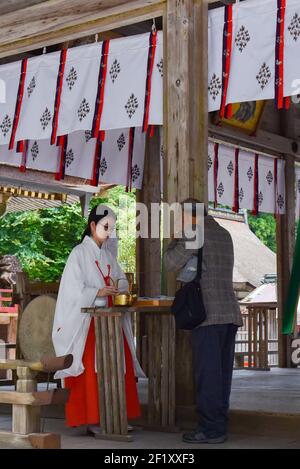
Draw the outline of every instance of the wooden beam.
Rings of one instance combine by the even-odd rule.
[[[260,150],[264,152],[278,155],[281,154],[287,154],[293,156],[296,161],[300,161],[300,142],[293,138],[284,136],[261,130],[258,130],[255,136],[250,136],[227,127],[223,127],[211,124],[209,126],[209,135],[211,138],[222,139],[231,143],[239,145],[243,145],[254,150]]]
[[[48,1],[46,0],[6,0],[5,2],[1,2],[0,7],[0,15],[2,15],[22,9],[26,7],[27,7],[41,3],[44,1]]]
[[[0,58],[12,55],[74,39],[151,19],[162,15],[165,0],[101,0],[90,0],[86,2],[79,0],[49,0],[36,5],[0,16]]]
[[[81,195],[86,192],[93,193],[99,192],[100,188],[86,184],[86,180],[84,179],[71,176],[66,176],[62,181],[56,181],[53,175],[46,172],[27,169],[25,173],[21,173],[17,167],[9,166],[1,163],[0,186],[14,186],[29,190],[39,190],[49,192],[64,193],[68,194]]]

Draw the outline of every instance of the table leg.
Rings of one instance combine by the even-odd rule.
[[[145,426],[148,430],[173,432],[179,430],[175,425],[175,327],[173,315],[161,313],[159,316],[152,313],[145,314],[146,319],[147,343],[148,347],[147,351],[148,361],[148,404],[147,423]]]
[[[95,316],[96,352],[98,379],[100,416],[101,433],[96,435],[96,438],[113,440],[118,441],[132,441],[132,436],[128,435],[125,384],[124,361],[124,348],[123,337],[122,320],[121,315]]]

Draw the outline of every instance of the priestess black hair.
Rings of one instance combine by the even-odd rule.
[[[82,242],[85,236],[91,236],[91,230],[90,223],[94,221],[96,225],[101,219],[105,217],[109,214],[108,210],[104,210],[103,214],[97,214],[97,206],[96,206],[92,209],[91,210],[88,219],[87,226],[85,229],[81,239],[80,243]]]

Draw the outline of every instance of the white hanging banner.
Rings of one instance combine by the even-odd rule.
[[[219,204],[226,205],[232,207],[234,203],[234,182],[235,160],[235,149],[226,145],[220,144],[218,151],[218,164],[217,187],[217,203]]]
[[[239,198],[239,208],[244,209],[253,210],[254,192],[254,162],[255,160],[254,153],[243,150],[239,150],[239,166],[238,170],[239,178],[239,192],[238,190]]]
[[[28,147],[26,164],[26,168],[31,169],[54,173],[57,171],[59,162],[59,153],[60,149],[55,145],[50,145],[50,140],[30,140]]]
[[[129,129],[125,129],[121,130],[113,130],[106,134],[105,140],[102,144],[102,147],[99,176],[99,182],[106,183],[118,184],[126,186],[127,182],[128,157],[129,149]]]
[[[259,155],[258,162],[258,206],[259,212],[270,213],[275,213],[275,187],[274,164],[274,159],[264,156]]]
[[[130,187],[141,189],[143,179],[145,144],[146,133],[142,132],[142,128],[132,128],[131,132],[134,137],[132,141],[131,152],[129,146],[129,129],[119,129],[107,131],[105,141],[100,144],[99,149],[96,145],[97,140],[91,136],[91,131],[78,131],[68,135],[66,149],[64,157],[64,175],[76,177],[89,181],[93,180],[96,156],[100,156],[99,167],[99,183],[116,184],[127,186],[130,180]],[[9,150],[7,145],[0,145],[0,163],[20,168],[24,165],[24,170],[28,169],[47,172],[54,175],[59,171],[61,160],[61,146],[51,145],[49,139],[29,140],[26,155],[15,150]],[[96,150],[101,153],[96,155]]]
[[[18,167],[21,165],[22,157],[22,153],[17,153],[16,151],[8,149],[8,145],[1,145],[0,148],[0,163],[2,163],[6,165],[9,165]]]
[[[274,95],[275,40],[276,34],[277,3],[269,0],[259,0],[259,2],[244,2],[233,5],[233,38],[230,69],[230,75],[227,96],[227,103],[231,103],[272,99]]]
[[[0,66],[0,145],[8,144],[10,140],[13,126],[16,108],[20,78],[22,61],[12,63],[7,64]]]
[[[93,170],[95,153],[96,139],[91,138],[91,131],[81,131],[79,132],[74,132],[68,136],[68,140],[65,158],[65,174],[71,176],[78,176],[84,179],[88,180],[92,179]]]
[[[68,49],[64,73],[63,83],[61,95],[61,103],[58,118],[58,126],[57,135],[65,135],[78,130],[91,130],[92,128],[97,93],[98,81],[102,48],[102,43],[95,43],[85,46],[77,47]]]
[[[13,63],[0,65],[0,102],[2,101],[0,112],[0,145],[19,141],[30,140],[52,139],[52,143],[56,143],[56,137],[67,135],[80,130],[92,130],[96,120],[99,125],[99,130],[109,130],[143,126],[144,115],[147,110],[147,123],[153,125],[162,125],[163,119],[163,36],[160,30],[152,42],[153,35],[149,33],[116,39],[72,48],[65,50],[34,57]],[[150,62],[152,73],[148,74]],[[145,106],[146,92],[148,98]]]
[[[222,65],[223,43],[224,13],[225,9],[222,7],[220,8],[209,11],[208,22],[208,106],[209,112],[220,109],[222,92]]]
[[[295,176],[296,202],[296,220],[299,220],[300,218],[300,167],[296,167]]]
[[[142,126],[143,122],[146,87],[147,69],[149,46],[149,39],[150,33],[147,34],[112,40],[109,45],[109,53],[107,63],[107,74],[104,95],[104,101],[101,125],[101,130]]]
[[[58,73],[60,61],[60,53],[56,52],[28,59],[24,88],[24,93],[20,113],[20,117],[16,133],[15,141],[35,139],[35,140],[44,139],[50,139],[52,131],[52,125],[54,114],[54,108]]]
[[[158,125],[163,125],[163,74],[164,70],[163,65],[163,35],[162,31],[157,31],[157,42],[154,60],[154,63],[152,75],[151,92],[149,112],[149,124]]]
[[[146,133],[142,132],[140,128],[135,128],[134,142],[133,149],[131,169],[132,187],[139,189],[141,189],[143,180],[144,163],[145,145]]]
[[[300,53],[300,5],[299,0],[287,0],[286,3],[284,31],[284,96],[298,95],[300,92],[300,61],[298,60]]]
[[[211,141],[209,141],[208,146],[208,200],[211,202],[215,202],[214,197],[215,199],[214,188],[214,170],[215,152],[214,147],[215,149],[215,143]]]
[[[284,214],[286,211],[286,197],[285,176],[285,161],[281,159],[277,159],[277,184],[275,198],[276,196],[275,204],[276,202],[276,213],[279,214]]]

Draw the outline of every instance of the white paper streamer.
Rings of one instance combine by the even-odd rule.
[[[246,209],[253,210],[254,192],[254,164],[255,158],[254,153],[243,150],[239,150],[239,170],[238,168],[239,175],[239,207],[242,209]]]
[[[218,152],[218,165],[217,188],[217,203],[228,206],[232,207],[234,202],[234,182],[235,160],[235,149],[231,147],[220,144]]]
[[[214,195],[215,197],[214,190],[214,166],[215,156],[214,149],[215,143],[211,141],[209,141],[208,146],[208,199],[210,202],[214,202]]]

